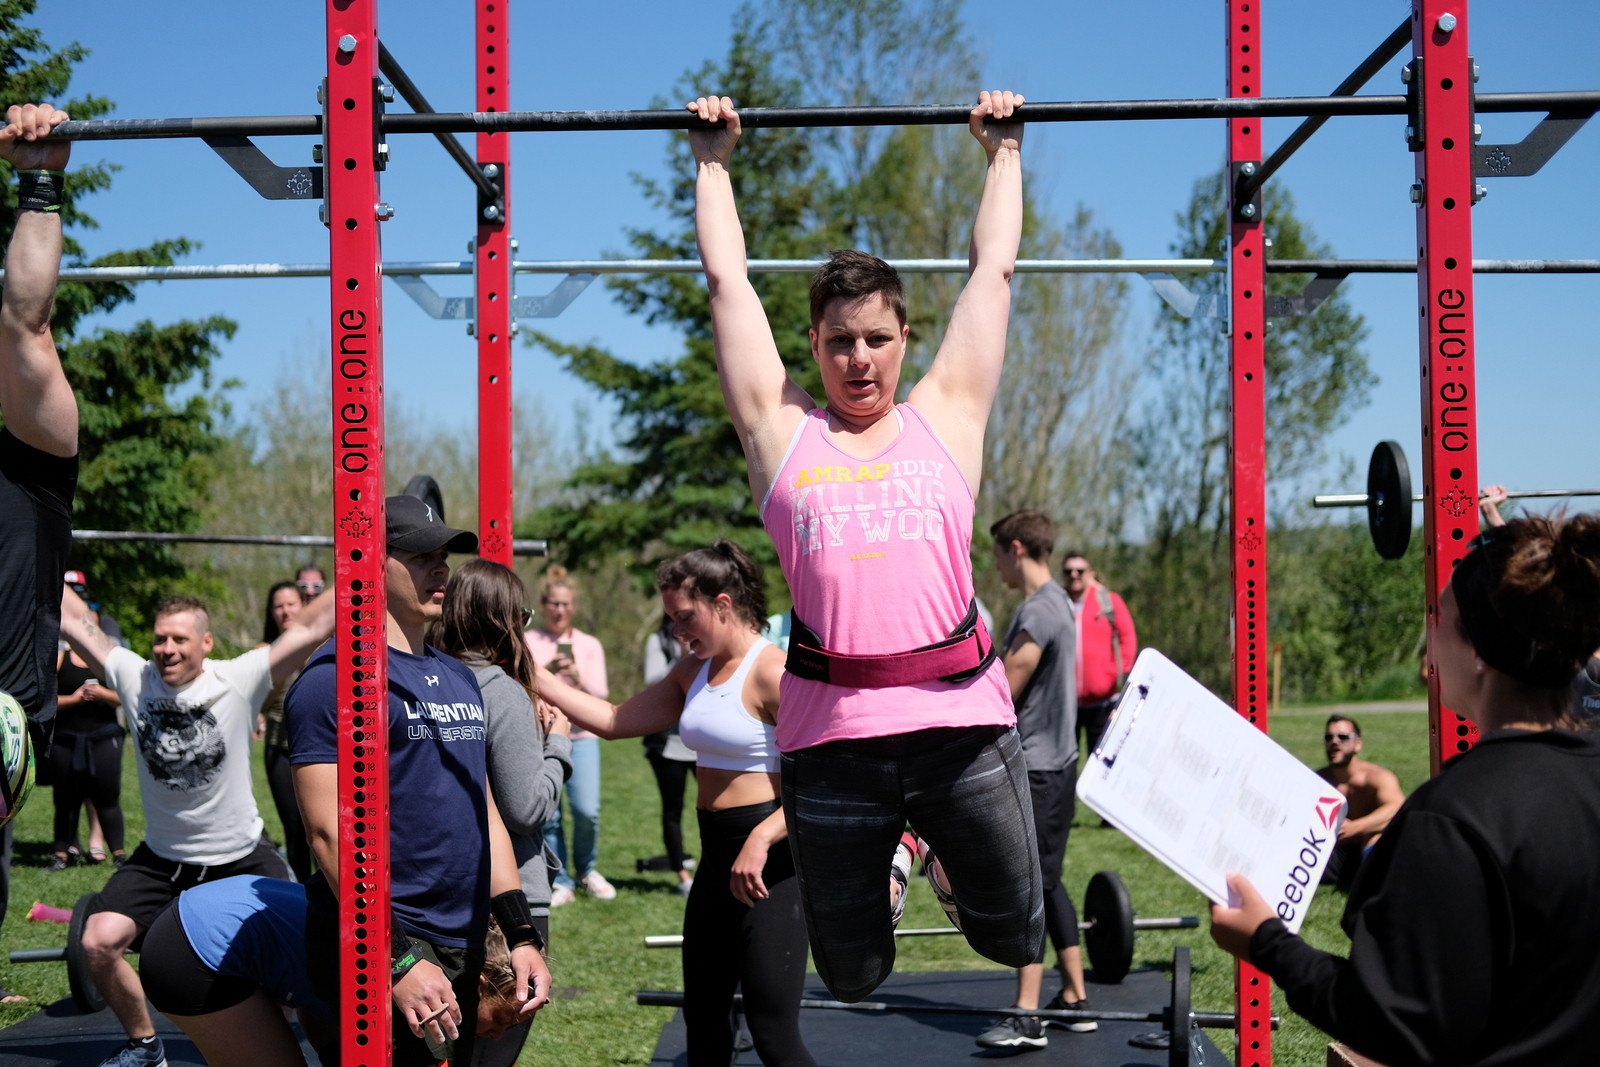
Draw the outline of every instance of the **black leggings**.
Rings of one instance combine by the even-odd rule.
[[[807,959],[807,936],[792,859],[786,841],[771,848],[762,876],[769,896],[748,908],[734,897],[729,884],[732,867],[750,832],[780,806],[776,800],[763,803],[715,811],[698,810],[702,855],[685,913],[683,954],[684,1016],[688,1033],[688,1067],[727,1067],[732,1058],[734,1037],[730,1024],[730,1010],[736,986],[742,987],[745,1017],[758,1055],[765,1067],[816,1067],[801,1037],[798,1023]]]
[[[303,884],[310,879],[312,872],[312,857],[304,825],[294,791],[289,751],[268,747],[264,750],[264,761],[269,785],[283,828],[285,849],[288,861],[297,881]]]
[[[1058,771],[1028,771],[1038,852],[1040,857],[1046,930],[1057,953],[1080,944],[1077,913],[1061,881],[1064,856],[1075,812],[1075,788],[1078,768],[1075,762]],[[1044,963],[1044,943],[1041,939],[1034,963]]]
[[[671,871],[683,870],[685,858],[682,828],[682,809],[687,777],[695,764],[667,758],[655,752],[647,751],[646,755],[654,772],[662,805],[662,830],[664,844]]]
[[[49,750],[55,806],[53,851],[64,852],[78,845],[79,812],[86,802],[94,805],[109,851],[122,851],[125,846],[124,816],[120,804],[123,733],[119,729],[97,740],[79,739],[80,735],[57,731]]]

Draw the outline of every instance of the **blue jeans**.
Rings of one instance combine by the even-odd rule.
[[[574,877],[580,880],[596,868],[600,806],[600,760],[599,739],[593,737],[574,741],[571,748],[573,771],[564,791],[573,821],[573,853],[569,864],[560,806],[543,829],[544,839],[562,863],[564,868],[552,884],[574,889]]]
[[[888,886],[890,862],[906,822],[932,847],[952,886],[963,932],[976,952],[1013,969],[1032,963],[1045,934],[1042,876],[1035,835],[1029,780],[1015,728],[991,727],[939,728],[888,737],[831,742],[783,755],[781,791],[815,968],[833,996],[844,1002],[860,1002],[892,972],[895,955]]]

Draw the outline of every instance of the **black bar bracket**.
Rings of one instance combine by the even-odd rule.
[[[1424,150],[1426,133],[1422,96],[1423,74],[1423,57],[1417,54],[1402,70],[1402,80],[1406,86],[1407,125],[1405,129],[1405,139],[1409,152],[1416,153]]]
[[[1319,270],[1300,293],[1291,295],[1267,295],[1265,309],[1267,318],[1291,318],[1309,316],[1333,293],[1349,274],[1344,271]]]
[[[474,165],[494,191],[493,197],[481,186],[478,191],[477,204],[477,224],[482,225],[501,225],[505,219],[505,193],[507,177],[506,172],[508,164],[491,162]]]
[[[275,164],[246,136],[205,136],[204,141],[262,197],[272,200],[322,199],[324,195],[324,173],[322,166],[302,167],[285,167]]]
[[[1232,219],[1235,224],[1258,224],[1264,219],[1264,203],[1261,188],[1258,183],[1246,196],[1247,182],[1257,174],[1261,166],[1260,161],[1235,161],[1230,164],[1232,188],[1234,192],[1232,199]]]
[[[1587,122],[1595,114],[1593,109],[1566,111],[1552,111],[1519,142],[1512,144],[1478,144],[1473,146],[1473,176],[1486,178],[1531,176],[1537,173]]]

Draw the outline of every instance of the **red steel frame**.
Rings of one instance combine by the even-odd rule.
[[[377,0],[326,0],[328,75],[324,88],[327,216],[330,232],[335,544],[334,585],[338,602],[334,638],[338,679],[338,866],[341,1056],[346,1067],[383,1067],[390,1062],[390,899],[386,645],[382,321],[377,116],[379,110]]]
[[[1236,710],[1265,733],[1267,729],[1267,607],[1264,347],[1265,305],[1264,247],[1261,208],[1233,204],[1234,183],[1243,166],[1260,166],[1262,137],[1259,118],[1237,118],[1228,120],[1229,177],[1230,397],[1232,633],[1233,694]],[[1272,1060],[1270,979],[1250,964],[1238,962],[1235,980],[1237,1023],[1234,1063],[1239,1067],[1270,1067]],[[1228,97],[1248,98],[1261,96],[1260,0],[1227,0]]]
[[[1432,649],[1438,623],[1439,596],[1477,531],[1478,490],[1471,212],[1473,203],[1473,65],[1468,49],[1466,0],[1413,0],[1413,77],[1422,95],[1422,148],[1414,157],[1421,197],[1417,212],[1424,529],[1428,648]],[[1431,656],[1428,672],[1431,770],[1437,775],[1444,761],[1470,748],[1477,738],[1476,726],[1443,707]],[[1454,17],[1454,27],[1447,32],[1439,23],[1442,16]]]
[[[476,134],[476,158],[480,166],[495,165],[504,191],[495,219],[487,219],[480,207],[475,245],[475,330],[478,347],[478,436],[480,556],[512,566],[513,508],[512,362],[511,347],[514,325],[509,173],[510,135],[490,132]],[[507,110],[509,101],[508,6],[506,0],[475,0],[476,109],[481,112]]]

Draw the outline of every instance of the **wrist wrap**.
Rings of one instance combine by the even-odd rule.
[[[63,172],[44,170],[21,170],[17,172],[18,184],[18,212],[33,211],[51,213],[59,212],[62,204],[66,177]]]
[[[500,894],[491,900],[491,912],[507,942],[508,948],[513,949],[522,944],[530,944],[542,951],[545,947],[544,940],[534,924],[530,906],[525,894],[520,888]]]

